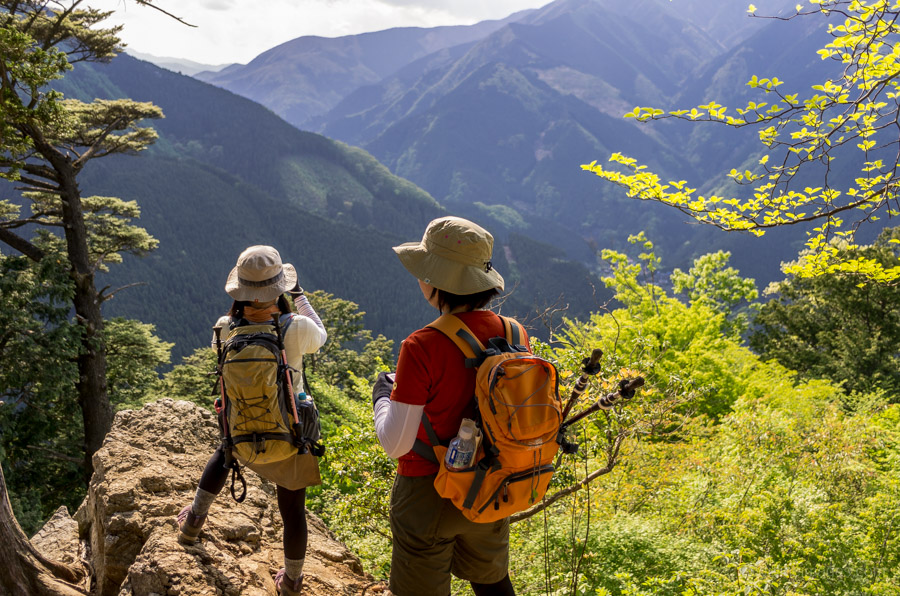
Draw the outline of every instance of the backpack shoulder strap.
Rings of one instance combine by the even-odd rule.
[[[434,430],[425,412],[423,410],[421,419],[421,423],[425,430],[430,443],[426,443],[420,439],[416,437],[412,450],[428,461],[436,464],[440,463],[434,451],[434,447],[442,444]],[[443,443],[446,445],[450,441]]]
[[[471,368],[476,367],[482,363],[485,357],[484,346],[459,317],[451,314],[443,314],[427,326],[436,329],[448,337],[464,354],[466,366]],[[434,447],[439,446],[441,442],[434,430],[427,415],[423,409],[421,423],[429,440],[429,444],[418,438],[414,442],[412,450],[425,459],[434,463],[439,463],[434,451]]]
[[[444,314],[427,326],[434,328],[445,334],[462,351],[466,358],[466,367],[476,367],[481,364],[484,358],[484,346],[459,317],[451,314]]]
[[[523,326],[512,318],[500,316],[504,324],[505,334],[506,338],[510,345],[515,346],[521,346],[527,348],[523,343],[525,335]]]

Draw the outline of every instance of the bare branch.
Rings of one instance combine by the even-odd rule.
[[[19,180],[32,186],[28,187],[17,187],[17,190],[49,193],[57,195],[59,194],[59,187],[47,183],[42,181],[23,176],[20,176]]]
[[[28,218],[8,221],[4,222],[0,222],[0,229],[16,229],[31,224],[45,226],[61,227],[64,225],[61,222],[43,219],[47,217],[57,216],[51,213],[40,213]]]
[[[30,242],[10,231],[4,228],[0,227],[0,240],[9,246],[36,262],[40,261],[44,255],[43,251]]]
[[[71,456],[61,453],[55,450],[40,446],[32,445],[28,445],[27,448],[32,450],[36,450],[42,452],[51,459],[79,464],[83,464],[85,458]]]
[[[109,287],[110,286],[106,286],[98,292],[101,302],[103,302],[113,298],[117,293],[123,290],[144,285],[148,285],[147,282],[136,282],[134,283],[128,284],[115,289],[107,294],[104,294]]]
[[[155,5],[149,0],[135,0],[137,4],[148,7],[154,9],[179,22],[187,26],[195,28],[198,26],[189,23],[178,17]]]
[[[58,174],[53,169],[45,165],[25,162],[21,167],[23,171],[31,175],[36,176],[51,181],[56,182]]]
[[[555,493],[550,497],[544,499],[539,503],[527,510],[514,514],[510,518],[510,523],[514,523],[530,517],[555,503],[561,499],[574,493],[584,488],[595,479],[612,471],[617,462],[616,458],[623,436],[619,435],[615,439],[610,451],[614,456],[607,460],[607,465],[591,473],[580,481],[561,490]]]

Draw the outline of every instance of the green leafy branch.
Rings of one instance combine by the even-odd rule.
[[[624,116],[642,122],[665,119],[718,123],[734,128],[755,127],[763,152],[755,169],[732,169],[726,176],[739,185],[751,188],[750,196],[699,195],[685,180],[665,181],[632,158],[616,152],[608,160],[616,165],[607,168],[594,161],[581,168],[626,189],[628,196],[668,204],[700,222],[729,231],[745,231],[761,237],[770,228],[822,222],[809,233],[809,254],[791,273],[811,275],[833,272],[853,273],[873,282],[893,283],[900,278],[900,271],[864,261],[841,261],[830,240],[834,238],[851,243],[861,224],[877,221],[882,215],[900,216],[898,193],[900,182],[900,46],[897,42],[900,2],[879,1],[868,4],[854,0],[813,0],[810,11],[798,4],[796,15],[775,18],[785,20],[816,14],[843,16],[843,23],[827,27],[832,39],[818,54],[841,65],[839,76],[814,86],[809,97],[780,91],[784,82],[775,77],[759,78],[754,75],[746,85],[763,95],[733,111],[714,101],[689,109],[666,111],[652,107],[638,107]],[[851,160],[860,172],[845,188],[832,183],[832,162],[836,159]],[[817,186],[801,185],[798,175],[812,173],[822,180]]]

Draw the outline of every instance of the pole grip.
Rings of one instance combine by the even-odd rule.
[[[634,379],[622,379],[619,383],[619,388],[616,392],[610,393],[599,398],[595,403],[585,410],[577,414],[570,419],[563,422],[561,426],[561,431],[563,431],[571,425],[589,415],[600,409],[609,410],[621,399],[629,400],[633,397],[637,389],[643,385],[645,381],[641,376]]]
[[[592,352],[591,356],[583,362],[584,367],[583,368],[584,373],[588,375],[594,375],[598,373],[600,369],[599,366],[599,361],[603,354],[603,350],[599,348],[595,348]]]
[[[564,420],[577,400],[585,391],[589,377],[598,374],[601,368],[599,362],[603,354],[602,348],[594,348],[590,356],[582,360],[582,373],[576,381],[571,394],[562,412],[562,419]]]
[[[602,397],[596,402],[599,407],[605,410],[611,409],[619,399],[629,400],[633,397],[637,389],[644,384],[644,380],[641,376],[634,379],[622,379],[619,383],[619,390]]]

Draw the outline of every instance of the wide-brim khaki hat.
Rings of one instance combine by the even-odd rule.
[[[252,301],[267,302],[273,300],[297,284],[297,273],[292,265],[283,263],[279,252],[271,246],[255,245],[244,250],[238,258],[236,266],[231,270],[225,285],[225,291],[237,301]]]
[[[436,219],[429,223],[421,241],[405,243],[393,248],[405,268],[418,279],[439,289],[458,295],[470,295],[491,289],[504,290],[504,279],[494,268],[491,261],[493,245],[493,236],[475,223],[459,217],[448,216]]]

